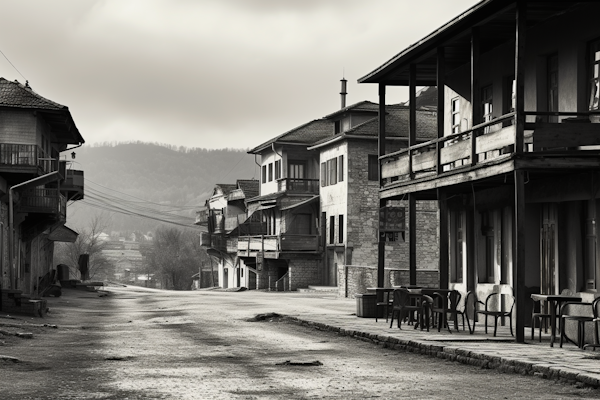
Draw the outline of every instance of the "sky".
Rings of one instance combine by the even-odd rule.
[[[376,84],[358,84],[357,80],[474,5],[477,0],[85,0],[0,0],[0,77],[26,82],[41,96],[67,106],[87,144],[110,142],[139,141],[208,149],[227,148],[249,149],[298,126],[340,109],[340,78],[348,79],[347,106],[364,100],[378,101]],[[388,89],[387,103],[396,103],[408,100],[405,89]]]

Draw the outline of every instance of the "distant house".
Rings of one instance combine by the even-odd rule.
[[[0,207],[0,267],[2,282],[2,311],[12,310],[16,302],[9,300],[17,296],[28,298],[39,296],[54,271],[52,263],[54,246],[52,240],[72,240],[71,235],[52,234],[66,223],[66,202],[83,199],[83,171],[71,169],[66,159],[61,159],[61,154],[85,143],[75,124],[68,108],[45,98],[34,92],[30,86],[0,78],[0,190],[3,194]]]
[[[258,180],[239,180],[234,184],[216,184],[210,199],[206,199],[206,208],[196,213],[196,225],[204,226],[208,230],[201,233],[201,245],[206,247],[208,254],[215,263],[215,268],[218,272],[218,285],[225,288],[232,287],[243,287],[255,288],[255,279],[251,279],[251,271],[237,255],[237,242],[240,232],[249,233],[254,233],[252,225],[247,219],[247,212],[246,199],[254,197],[258,194]],[[199,276],[204,280],[198,283],[212,281],[212,271],[208,279],[203,275]]]

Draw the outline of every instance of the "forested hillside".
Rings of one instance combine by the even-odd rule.
[[[216,183],[235,183],[236,179],[250,179],[258,177],[258,170],[253,156],[240,149],[224,149],[212,150],[197,148],[187,148],[139,142],[86,146],[76,149],[76,157],[72,168],[84,170],[85,176],[85,199],[69,205],[68,225],[74,228],[83,227],[88,224],[90,217],[104,210],[113,209],[113,212],[103,212],[110,216],[110,229],[117,231],[153,231],[160,224],[160,213],[152,213],[151,208],[156,204],[161,211],[166,210],[188,216],[192,223],[195,216],[195,211],[203,206]],[[133,204],[143,214],[147,211],[158,219],[150,219],[114,213],[114,207],[121,207],[119,198],[123,198],[126,203]]]

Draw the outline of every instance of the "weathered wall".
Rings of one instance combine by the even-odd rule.
[[[289,290],[295,291],[299,288],[305,288],[310,285],[317,285],[321,284],[322,276],[321,265],[321,261],[316,259],[295,259],[293,260],[289,260],[288,264],[289,268],[288,270],[289,276]]]

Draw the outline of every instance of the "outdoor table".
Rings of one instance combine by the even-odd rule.
[[[536,301],[548,301],[550,310],[551,320],[551,339],[550,346],[553,347],[555,339],[556,331],[556,308],[561,306],[561,304],[568,301],[577,302],[581,302],[582,300],[581,296],[565,295],[554,295],[532,294],[531,298]]]

